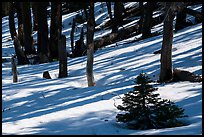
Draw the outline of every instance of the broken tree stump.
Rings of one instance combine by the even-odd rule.
[[[43,72],[43,78],[50,79],[51,79],[50,75],[48,71],[44,71],[46,72]]]
[[[178,69],[174,69],[173,72],[173,80],[171,81],[184,81],[197,82],[201,82],[202,81],[202,77],[198,75],[196,75],[188,71],[186,71]]]

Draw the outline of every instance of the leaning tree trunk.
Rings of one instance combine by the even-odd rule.
[[[35,50],[33,45],[32,30],[31,16],[30,3],[31,2],[21,2],[22,9],[23,25],[23,34],[24,32],[23,40],[23,44],[25,48],[25,54],[35,54]]]
[[[48,52],[48,32],[47,15],[47,2],[35,2],[34,1],[33,6],[36,7],[37,13],[37,20],[38,28],[37,26],[38,34],[38,52],[40,60],[40,63],[45,63],[49,61]]]
[[[59,36],[61,36],[62,24],[62,7],[61,2],[51,2],[51,18],[50,35],[50,52],[51,60],[56,59],[60,58],[59,57],[58,52],[58,44]]]
[[[173,8],[175,4],[174,2],[166,2],[165,9],[166,11],[166,15],[164,23],[163,32],[163,39],[161,53],[161,60],[160,73],[160,82],[167,82],[172,79],[172,50],[173,32],[173,20],[175,16]]]
[[[90,6],[88,18],[87,27],[87,46],[88,44],[87,51],[87,62],[86,71],[88,84],[89,88],[90,86],[94,86],[95,85],[93,71],[93,62],[94,54],[93,56],[94,52],[94,43],[93,39],[94,35],[94,27],[95,29],[94,24],[94,2],[90,2]]]
[[[15,38],[13,37],[17,35],[15,26],[14,15],[14,6],[13,2],[8,2],[10,3],[9,12],[9,27],[12,40]]]

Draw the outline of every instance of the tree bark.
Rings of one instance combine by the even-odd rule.
[[[176,17],[175,31],[181,30],[182,29],[185,27],[187,14],[186,13],[183,8],[182,10],[181,8],[181,11],[178,11]]]
[[[16,57],[12,56],[11,61],[12,70],[13,78],[13,83],[19,82],[18,81],[17,70],[15,62],[15,59],[14,58]]]
[[[49,61],[48,46],[49,46],[48,43],[49,43],[48,40],[48,32],[47,15],[47,2],[35,2],[34,1],[33,6],[36,7],[37,13],[37,18],[38,30],[37,28],[38,32],[38,52],[40,60],[40,63],[45,63]]]
[[[62,12],[61,8],[62,8],[61,2],[51,2],[51,19],[50,36],[50,52],[51,60],[55,59],[59,59],[58,50],[58,42],[60,35],[61,37],[62,23]]]
[[[151,36],[152,19],[153,13],[153,8],[154,8],[156,3],[154,2],[147,2],[146,7],[144,10],[144,14],[142,22],[143,22],[142,25],[142,36],[143,38],[147,38]]]
[[[23,31],[24,35],[23,40],[23,44],[25,48],[25,54],[35,54],[35,50],[33,45],[32,30],[31,16],[30,3],[31,2],[21,2],[22,11],[23,27]]]
[[[174,12],[173,7],[175,4],[174,2],[166,2],[165,9],[166,16],[165,18],[163,30],[163,37],[161,53],[161,57],[160,76],[160,82],[167,82],[171,80],[172,78],[172,50],[173,32],[173,20],[175,16]]]
[[[59,47],[58,52],[59,50],[59,78],[67,77],[67,60],[66,45],[66,37],[63,35],[62,35],[59,40],[58,42]]]
[[[94,55],[93,57],[94,49],[94,40],[93,42],[94,30],[95,26],[94,25],[94,2],[90,2],[90,6],[88,19],[87,26],[87,46],[88,44],[87,53],[87,63],[86,70],[88,85],[88,87],[93,86],[95,85],[93,71],[93,61]]]
[[[15,26],[14,15],[14,6],[13,2],[8,2],[10,3],[9,14],[9,24],[10,32],[12,40],[15,38],[13,37],[17,35]]]
[[[122,24],[123,20],[122,16],[124,11],[124,7],[122,2],[114,2],[114,17],[112,21],[112,33],[116,33],[118,30],[118,26],[119,28],[120,24]]]
[[[29,61],[25,55],[24,51],[22,49],[22,44],[21,46],[20,42],[17,37],[14,36],[14,46],[17,58],[18,64],[18,65],[22,65],[29,64]]]

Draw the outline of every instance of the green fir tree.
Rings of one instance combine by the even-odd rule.
[[[186,115],[184,115],[184,109],[180,108],[173,103],[169,100],[167,100],[159,98],[159,94],[154,93],[152,92],[157,90],[157,88],[153,88],[153,86],[149,84],[151,81],[149,77],[144,73],[142,73],[135,79],[135,83],[134,90],[127,93],[126,93],[122,99],[122,105],[117,106],[117,110],[118,109],[122,111],[125,111],[126,113],[117,114],[116,118],[118,122],[122,122],[127,123],[128,127],[132,129],[153,129],[172,127],[178,126],[182,126],[183,124],[177,119],[179,118],[186,117]]]

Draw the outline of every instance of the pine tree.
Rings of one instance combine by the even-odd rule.
[[[174,103],[169,100],[167,100],[159,98],[159,94],[154,93],[152,92],[157,90],[157,88],[153,88],[153,86],[149,84],[151,81],[149,77],[144,73],[142,73],[135,79],[135,83],[134,90],[127,93],[126,93],[122,99],[123,103],[123,105],[116,106],[118,107],[116,108],[122,111],[126,111],[128,113],[117,114],[116,118],[118,122],[122,122],[127,123],[128,127],[132,129],[144,129],[161,128],[179,126],[183,125],[182,123],[177,120],[177,118],[180,118],[185,117],[184,113],[184,109],[177,107]]]

